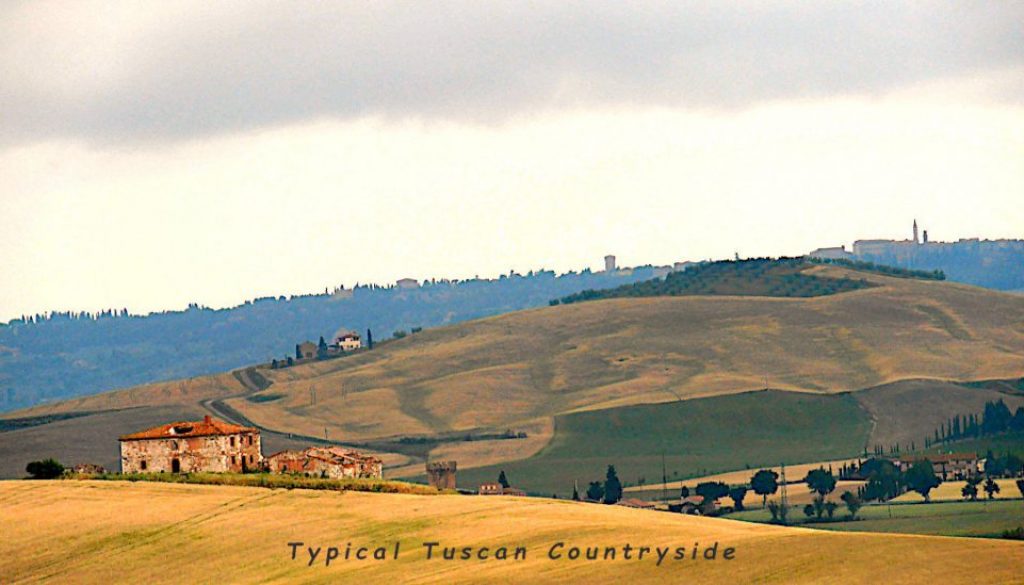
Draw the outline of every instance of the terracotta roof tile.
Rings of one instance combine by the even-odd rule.
[[[187,437],[217,436],[237,434],[246,432],[251,433],[259,433],[259,429],[231,424],[207,416],[201,421],[188,421],[174,422],[135,433],[124,435],[118,438],[122,441]]]

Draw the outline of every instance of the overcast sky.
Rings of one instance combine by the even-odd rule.
[[[1024,237],[1024,2],[797,3],[649,2],[468,2],[344,3],[7,1],[0,8],[0,320],[50,310],[126,307],[135,312],[181,307],[191,301],[222,307],[256,296],[317,291],[337,284],[414,278],[488,276],[543,267],[562,271],[600,265],[603,254],[614,253],[627,265],[750,255],[792,255],[868,237],[905,238],[915,217],[934,239]]]

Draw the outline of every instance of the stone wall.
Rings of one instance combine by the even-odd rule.
[[[227,435],[126,440],[121,440],[121,467],[123,473],[174,472],[237,472],[260,469],[263,465],[259,432]]]

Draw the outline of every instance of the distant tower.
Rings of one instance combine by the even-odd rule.
[[[616,257],[613,255],[608,255],[604,257],[605,263],[605,272],[614,272],[616,269]]]
[[[426,470],[428,477],[428,481],[431,486],[440,490],[449,489],[456,489],[456,475],[457,465],[455,461],[439,461],[426,463]]]
[[[920,242],[919,241],[918,230],[918,226],[915,219],[913,223],[913,241],[915,244]]]
[[[923,245],[928,243],[928,232],[927,230],[923,230],[922,237],[922,241]]]

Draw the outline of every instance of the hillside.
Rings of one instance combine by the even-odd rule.
[[[815,266],[808,271],[828,278],[866,279],[875,286],[855,291],[811,298],[700,296],[618,299],[541,308],[424,331],[367,351],[340,359],[262,372],[273,383],[269,388],[249,387],[230,375],[135,388],[9,413],[6,417],[26,417],[65,413],[92,413],[157,404],[195,405],[276,431],[354,444],[416,462],[427,456],[454,456],[466,465],[482,465],[531,456],[552,436],[552,417],[574,412],[739,393],[761,387],[817,393],[857,390],[906,379],[975,380],[1020,377],[1024,356],[1024,298],[952,283],[880,276],[833,266]],[[964,412],[959,398],[953,412],[936,411],[921,419],[920,428],[934,428],[934,418]],[[926,395],[917,394],[902,410],[911,416],[932,411],[912,406]],[[493,436],[506,430],[527,433],[528,439],[504,440]],[[879,432],[898,427],[918,428],[876,417]],[[93,424],[88,416],[62,422],[68,426]],[[17,431],[36,437],[50,425]],[[133,423],[134,412],[124,411],[125,424]],[[487,440],[462,441],[468,435]]]
[[[364,285],[334,293],[260,298],[235,307],[216,310],[193,304],[186,310],[130,316],[124,308],[93,314],[66,312],[29,316],[0,324],[0,411],[157,381],[215,373],[291,354],[296,342],[330,336],[342,327],[362,332],[371,328],[377,341],[391,337],[394,331],[422,327],[433,327],[547,304],[551,299],[589,288],[604,288],[654,277],[651,266],[609,273],[575,272],[560,275],[542,270],[524,275],[512,274],[493,279],[424,282],[418,289]]]
[[[866,288],[873,286],[864,279],[853,279],[845,276],[835,277],[820,275],[808,270],[814,264],[810,259],[796,258],[771,259],[763,258],[695,264],[682,271],[669,273],[662,279],[655,279],[602,290],[587,290],[564,297],[554,303],[567,304],[592,300],[639,297],[717,295],[783,297],[811,297],[835,294]],[[916,276],[934,277],[939,280],[941,275],[916,274]],[[907,272],[893,268],[892,272]]]
[[[312,435],[324,433],[353,440],[509,428],[537,418],[575,411],[734,393],[760,387],[816,392],[856,390],[906,378],[965,380],[1019,377],[1024,359],[1024,301],[1017,297],[949,283],[871,276],[879,286],[848,293],[805,299],[750,297],[669,297],[607,300],[532,310],[419,333],[378,350],[349,358],[272,372],[274,401],[256,402],[237,397],[226,402],[256,423]],[[816,267],[813,271],[842,276],[847,272],[833,267]],[[317,404],[310,406],[310,385],[316,385]]]
[[[941,579],[943,583],[1009,583],[1021,580],[1024,546],[1008,541],[814,531],[561,501],[496,497],[430,496],[323,492],[141,483],[63,481],[59,482],[0,482],[0,520],[6,528],[0,543],[0,574],[13,582],[52,580],[86,583],[280,582],[439,583],[518,582],[547,583],[627,581],[633,583],[661,583],[682,580],[704,583],[762,582],[767,583],[875,582],[881,573],[894,582],[923,582]],[[622,546],[706,548],[718,541],[718,555],[734,547],[734,559],[664,561],[660,567],[650,555],[641,560],[622,560]],[[498,547],[526,547],[525,560],[425,560],[424,541],[449,546]],[[326,547],[392,546],[401,543],[397,560],[336,560],[325,567]],[[546,551],[559,542],[581,547],[619,547],[617,560],[549,560]],[[312,567],[303,548],[292,561],[289,541],[325,549]]]

